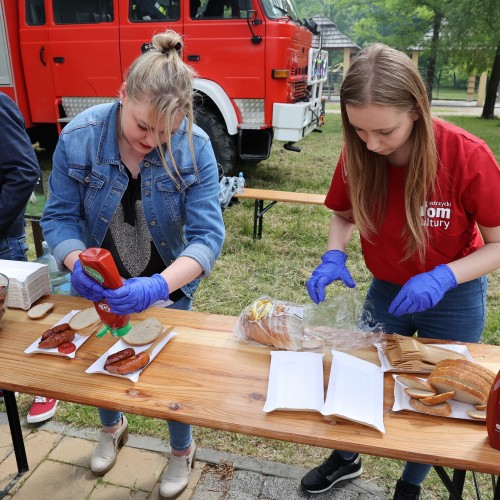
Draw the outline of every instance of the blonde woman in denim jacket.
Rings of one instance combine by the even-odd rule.
[[[132,63],[121,89],[119,102],[92,107],[74,118],[62,131],[53,159],[53,167],[49,183],[50,194],[42,220],[43,233],[61,269],[66,268],[72,271],[72,284],[78,294],[92,301],[107,300],[113,312],[124,314],[139,312],[153,305],[189,310],[200,278],[209,274],[220,254],[224,238],[224,228],[220,206],[217,164],[208,136],[193,123],[192,69],[181,60],[182,38],[172,30],[153,36],[152,47]],[[195,453],[190,424],[168,421],[172,456],[161,481],[160,494],[166,498],[174,498],[186,488]],[[127,438],[128,428],[126,417],[117,411],[98,409],[103,428],[91,461],[91,470],[98,475],[106,473],[115,465],[118,448]],[[105,290],[83,273],[78,255],[88,247],[101,247],[110,250],[125,284],[117,290]]]

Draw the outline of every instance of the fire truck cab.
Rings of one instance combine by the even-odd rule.
[[[198,96],[195,105],[197,123],[210,135],[217,158],[225,173],[231,172],[241,160],[257,162],[268,157],[273,139],[292,144],[300,140],[320,124],[322,86],[327,76],[327,52],[311,48],[312,38],[310,24],[298,22],[291,0],[0,0],[0,90],[11,96],[19,104],[28,128],[41,124],[55,124],[59,129],[80,111],[94,104],[116,99],[127,68],[147,45],[154,33],[171,28],[184,36],[183,58],[197,73],[194,83]]]

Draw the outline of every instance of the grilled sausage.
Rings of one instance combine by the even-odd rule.
[[[65,323],[58,325],[47,330],[43,333],[41,337],[41,341],[45,340],[49,337],[56,333],[59,333],[70,329],[69,323]]]
[[[75,332],[71,329],[67,329],[60,332],[54,333],[39,343],[39,348],[54,348],[60,345],[65,342],[70,342],[74,340],[75,336]]]
[[[148,364],[150,359],[148,354],[145,351],[140,353],[107,366],[106,369],[109,373],[121,375],[126,375],[134,372],[143,368]]]
[[[104,364],[104,368],[107,369],[108,365],[113,364],[117,362],[131,357],[135,355],[135,350],[131,348],[127,348],[122,350],[108,356]]]

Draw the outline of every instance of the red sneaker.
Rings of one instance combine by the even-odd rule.
[[[46,398],[40,396],[36,396],[29,411],[27,417],[27,423],[37,423],[42,422],[52,417],[55,413],[58,402],[58,400]]]

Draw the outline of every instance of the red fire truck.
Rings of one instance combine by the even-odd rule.
[[[91,105],[116,99],[126,69],[151,39],[153,33],[173,29],[183,35],[185,45],[183,57],[197,72],[194,86],[199,96],[196,101],[196,120],[211,138],[217,158],[225,173],[231,172],[242,161],[257,162],[268,157],[273,139],[284,141],[287,149],[299,149],[292,145],[307,135],[320,124],[322,111],[322,86],[327,76],[327,52],[312,47],[313,21],[298,22],[292,0],[0,0],[0,89],[17,101],[29,128],[49,123],[57,131],[77,113]]]

